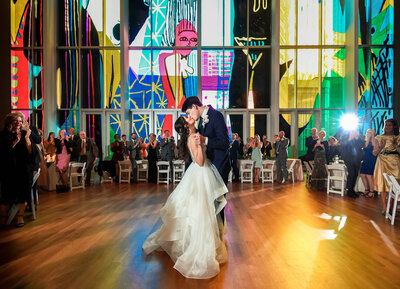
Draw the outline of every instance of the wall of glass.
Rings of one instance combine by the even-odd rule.
[[[305,153],[304,141],[313,125],[326,130],[328,135],[335,135],[339,127],[339,120],[346,106],[345,80],[346,60],[346,33],[348,28],[344,0],[281,0],[278,4],[280,16],[279,36],[272,34],[272,0],[142,0],[134,1],[100,0],[68,0],[56,1],[44,0],[47,5],[55,5],[57,45],[55,56],[57,63],[55,74],[57,78],[57,127],[64,128],[88,129],[89,136],[96,138],[95,129],[107,129],[106,138],[101,139],[107,156],[107,148],[115,133],[135,132],[146,140],[150,132],[155,132],[159,138],[166,129],[173,131],[173,124],[186,97],[199,96],[203,102],[234,116],[234,111],[249,110],[267,120],[267,113],[280,113],[279,126],[289,135],[297,136],[295,153],[301,155]],[[393,115],[393,52],[394,0],[359,0],[358,77],[358,111],[362,120],[361,131],[371,127],[380,132],[384,119]],[[42,128],[43,109],[42,12],[43,0],[11,0],[12,88],[12,109],[22,110]],[[271,74],[279,71],[279,79],[279,111],[269,112],[271,105]],[[279,39],[279,63],[272,63],[272,38]],[[234,126],[250,133],[258,129],[250,123],[240,126],[233,120]],[[122,118],[129,113],[129,128],[127,122]],[[252,119],[241,116],[245,123]],[[128,39],[120,39],[123,34]],[[125,60],[120,58],[126,53]]]

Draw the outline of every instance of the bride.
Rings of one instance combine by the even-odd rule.
[[[168,253],[175,264],[174,268],[187,278],[204,279],[216,276],[220,271],[219,264],[227,261],[227,252],[223,238],[224,227],[219,213],[226,204],[224,196],[227,189],[215,166],[206,158],[205,147],[201,145],[195,132],[194,119],[180,116],[175,123],[175,129],[180,136],[182,144],[179,148],[180,156],[187,161],[189,153],[193,161],[186,171],[181,181],[169,197],[160,212],[161,218],[163,223],[160,229],[150,235],[142,246],[144,251],[147,255],[156,250],[162,250]]]

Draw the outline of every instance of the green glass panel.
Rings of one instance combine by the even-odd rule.
[[[322,26],[323,36],[323,40],[322,44],[327,45],[339,45],[345,43],[345,35],[346,31],[345,20],[345,8],[344,1],[336,0],[323,0],[323,9]]]
[[[321,86],[322,100],[322,108],[344,108],[345,104],[345,61],[341,59],[336,56],[341,49],[323,49],[322,52],[322,77],[323,77]]]
[[[306,138],[310,136],[311,134],[311,129],[315,127],[315,115],[313,114],[298,114],[298,134],[299,138],[298,145],[298,155],[301,156],[305,155],[307,152],[307,148],[305,144],[306,142]]]

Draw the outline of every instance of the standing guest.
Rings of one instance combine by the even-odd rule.
[[[329,153],[329,143],[325,140],[326,134],[323,130],[318,133],[318,139],[315,143],[314,147],[312,151],[314,155],[314,164],[312,174],[314,180],[316,181],[316,185],[318,189],[322,189],[325,185],[325,181],[327,178],[327,173],[325,165],[327,164],[327,156]]]
[[[136,183],[137,179],[137,165],[136,160],[142,159],[140,157],[140,150],[139,146],[140,144],[138,140],[137,139],[137,135],[136,133],[132,133],[131,136],[131,140],[127,142],[127,147],[129,155],[129,158],[131,162],[132,166],[133,175],[133,179]]]
[[[327,161],[328,163],[333,162],[336,156],[340,157],[341,153],[340,152],[340,148],[338,140],[335,137],[331,136],[328,139],[328,143],[329,147]]]
[[[263,155],[264,155],[268,158],[271,158],[271,152],[272,148],[271,141],[270,143],[267,139],[267,135],[263,135],[262,148],[261,150]]]
[[[175,142],[174,136],[171,136],[171,140],[173,141],[174,145],[174,159],[178,159],[179,151],[177,146]]]
[[[251,156],[252,152],[252,150],[253,150],[251,145],[254,139],[255,138],[249,137],[247,139],[246,150],[246,154],[247,156]]]
[[[238,136],[238,134],[237,133],[233,133],[232,136],[232,141],[230,145],[230,156],[231,166],[233,170],[233,173],[234,177],[232,181],[235,182],[239,182],[239,178],[238,161],[240,145],[239,141],[237,140]]]
[[[262,143],[259,139],[260,138],[255,137],[251,145],[252,147],[252,153],[251,157],[254,164],[254,183],[258,183],[259,182],[260,170],[262,166],[262,155],[261,151]]]
[[[18,204],[19,208],[17,216],[17,226],[20,227],[24,226],[23,214],[25,213],[26,204],[31,202],[31,189],[33,177],[33,169],[35,164],[34,151],[38,149],[32,145],[30,138],[31,131],[27,122],[24,122],[23,118],[18,113],[9,113],[4,120],[4,128],[0,133],[0,164],[1,196],[0,200],[1,208],[1,225],[5,225],[8,218],[8,213],[11,205]]]
[[[68,140],[66,138],[66,131],[63,129],[61,129],[58,134],[57,138],[55,139],[56,153],[56,171],[58,172],[63,185],[66,186],[68,185],[68,176],[67,174],[70,160],[70,156],[71,152],[69,148],[70,144]]]
[[[382,214],[384,215],[386,212],[386,202],[387,194],[390,188],[384,178],[383,173],[386,173],[393,176],[398,180],[400,177],[400,155],[399,157],[400,150],[399,145],[400,147],[399,127],[397,121],[394,119],[387,119],[385,122],[383,134],[376,137],[376,146],[374,146],[373,154],[377,156],[376,166],[375,167],[373,181],[374,179],[374,190],[381,193],[382,205]]]
[[[164,134],[164,138],[162,139],[160,143],[161,151],[161,160],[170,162],[170,166],[172,167],[172,161],[174,157],[174,154],[175,144],[173,140],[172,141],[170,135],[169,130],[165,130]]]
[[[140,159],[142,159],[142,160],[147,158],[147,145],[144,141],[142,137],[139,137],[139,145],[140,151],[139,149],[140,155]]]
[[[99,154],[98,148],[94,140],[90,138],[86,137],[86,132],[82,131],[79,134],[80,139],[78,140],[77,145],[80,151],[79,162],[83,163],[86,162],[86,180],[85,182],[87,186],[90,186],[91,172],[94,166],[97,162]]]
[[[47,140],[44,141],[45,156],[48,162],[55,162],[56,151],[55,142],[55,134],[54,132],[50,132],[48,136]]]
[[[284,131],[280,131],[279,134],[274,136],[274,143],[273,145],[275,150],[277,167],[277,179],[283,183],[287,180],[288,180],[288,176],[287,163],[288,153],[289,139],[285,137],[285,135]]]
[[[314,160],[315,150],[315,146],[318,140],[318,132],[316,128],[312,128],[311,131],[311,136],[310,136],[306,138],[306,142],[305,144],[307,148],[307,152],[306,155],[300,157],[300,158],[302,161],[303,162],[308,162],[312,160]]]
[[[345,135],[340,141],[341,145],[341,155],[344,162],[346,166],[348,174],[347,177],[346,188],[348,197],[354,198],[358,197],[354,189],[357,179],[363,156],[363,152],[362,152],[364,145],[364,139],[360,138],[358,132],[354,130],[349,132],[348,136]]]
[[[129,158],[129,153],[128,146],[127,137],[124,133],[121,138],[122,138],[121,142],[122,148],[123,159],[125,160]]]
[[[153,183],[157,183],[157,154],[156,149],[157,151],[158,142],[156,139],[156,135],[152,132],[149,137],[149,142],[146,147],[147,147],[148,153],[148,158],[147,156],[149,166],[148,173],[148,181]]]
[[[77,143],[79,139],[79,135],[75,134],[75,129],[71,127],[70,127],[68,131],[69,132],[68,137],[69,144],[70,156],[70,161],[75,161],[76,163],[79,159],[79,148],[77,145]]]
[[[376,145],[375,134],[375,130],[369,128],[366,132],[365,140],[365,144],[363,149],[364,155],[363,161],[361,166],[360,173],[365,190],[364,191],[363,196],[370,198],[374,197],[374,190],[373,177],[377,156],[373,155],[373,150]]]
[[[112,159],[111,160],[115,165],[116,176],[119,176],[119,168],[118,161],[120,161],[124,160],[123,153],[123,146],[121,142],[119,140],[119,134],[115,134],[114,137],[115,141],[111,144],[111,150],[113,153]]]
[[[237,141],[239,142],[239,151],[238,149],[239,158],[243,158],[244,154],[244,145],[242,140],[240,136],[236,133],[237,137]]]
[[[49,181],[48,170],[47,165],[45,159],[45,151],[43,143],[42,142],[36,145],[38,149],[38,150],[41,160],[39,165],[40,169],[40,174],[37,182],[37,186],[47,186]],[[39,129],[38,128],[38,133],[41,138],[43,139],[43,132]]]

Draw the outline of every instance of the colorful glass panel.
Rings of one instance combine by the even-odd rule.
[[[340,128],[340,120],[344,112],[341,110],[323,110],[325,109],[321,110],[321,130],[324,130],[326,133],[326,141],[329,136],[333,136],[337,133]]]
[[[284,49],[280,49],[280,71],[279,94],[279,108],[296,108],[295,82],[295,69],[296,65],[295,60],[295,50]]]
[[[371,52],[370,48],[360,48],[358,51],[358,62],[359,60],[358,69],[358,73],[359,71],[358,78],[359,78],[358,85],[358,98],[359,108],[371,108],[371,86],[370,77],[371,73],[370,69],[371,61]]]
[[[132,114],[132,133],[136,133],[139,137],[143,138],[144,142],[148,142],[148,140],[149,134],[153,131],[150,131],[150,114],[146,114],[145,113],[141,114]]]
[[[313,114],[298,114],[298,156],[301,156],[306,155],[307,151],[306,142],[306,138],[310,136],[311,135],[311,131],[315,126],[315,115]]]
[[[30,96],[32,87],[33,79],[32,62],[33,58],[32,54],[32,50],[11,50],[11,109],[27,109],[32,108],[32,104]]]
[[[371,112],[371,128],[375,130],[377,135],[383,133],[384,122],[386,119],[393,118],[393,109],[372,109]]]
[[[59,1],[58,10],[58,14],[56,18],[58,20],[58,24],[57,41],[60,46],[78,46],[79,44],[78,36],[79,30],[79,16],[81,12],[79,0],[66,0],[62,1]]]
[[[371,64],[373,70],[371,73],[371,104],[372,108],[393,108],[393,70],[394,56],[393,49],[385,47],[383,48],[376,48],[372,49]]]
[[[394,28],[394,0],[382,0],[380,1],[371,1],[371,25],[370,29],[371,39],[371,45],[388,45],[393,44]]]
[[[321,96],[322,108],[345,108],[345,48],[341,49],[322,49],[322,71]]]
[[[156,120],[155,118],[156,124],[155,122],[156,127],[156,131],[155,133],[158,140],[160,141],[164,135],[165,131],[168,130],[172,134],[174,130],[173,115],[171,114],[156,114]]]
[[[103,61],[99,49],[93,49],[89,50],[81,50],[81,63],[82,97],[82,108],[103,108],[104,97],[103,96]]]
[[[345,6],[344,1],[336,0],[323,0],[323,11],[322,24],[323,38],[322,45],[337,45],[344,44],[345,42],[346,25],[345,24]]]
[[[301,50],[299,49],[297,58],[298,62],[297,69],[297,108],[314,108],[319,98],[318,97],[320,80],[318,74],[318,64],[317,57],[319,54],[319,50],[313,49]]]
[[[231,13],[234,15],[233,26],[234,46],[242,46],[247,44],[243,43],[248,41],[247,22],[248,24],[247,13],[248,9],[247,4],[248,0],[236,0],[238,1],[234,1],[233,10]],[[227,17],[227,15],[224,16]]]
[[[151,55],[151,50],[130,50],[129,53],[129,95],[130,109],[152,109],[152,78]]]
[[[280,3],[280,45],[295,45],[296,43],[296,0],[281,0]]]
[[[58,108],[79,108],[79,79],[78,75],[79,69],[79,65],[78,50],[59,50],[57,54],[57,61],[58,65],[57,70],[57,104]]]
[[[82,14],[81,22],[82,36],[81,40],[82,46],[98,46],[103,45],[103,0],[91,0],[89,1],[81,1],[81,16]]]
[[[227,100],[227,93],[229,86],[229,78],[231,71],[233,54],[231,51],[217,50],[203,50],[201,63],[202,67],[202,78],[201,82],[202,86],[202,103],[211,105],[217,109],[225,108],[228,103],[224,104]]]
[[[120,1],[110,0],[105,0],[105,27],[104,46],[119,46],[120,44]]]
[[[315,45],[319,44],[319,17],[320,13],[319,12],[321,1],[309,0],[298,0],[298,44],[301,45]]]
[[[120,50],[102,50],[101,53],[104,63],[104,77],[103,81],[104,89],[104,108],[120,108],[120,85],[121,78],[120,71]]]
[[[80,114],[79,110],[57,110],[57,125],[58,129],[62,128],[68,131],[70,127],[74,128],[77,134],[80,130]]]

